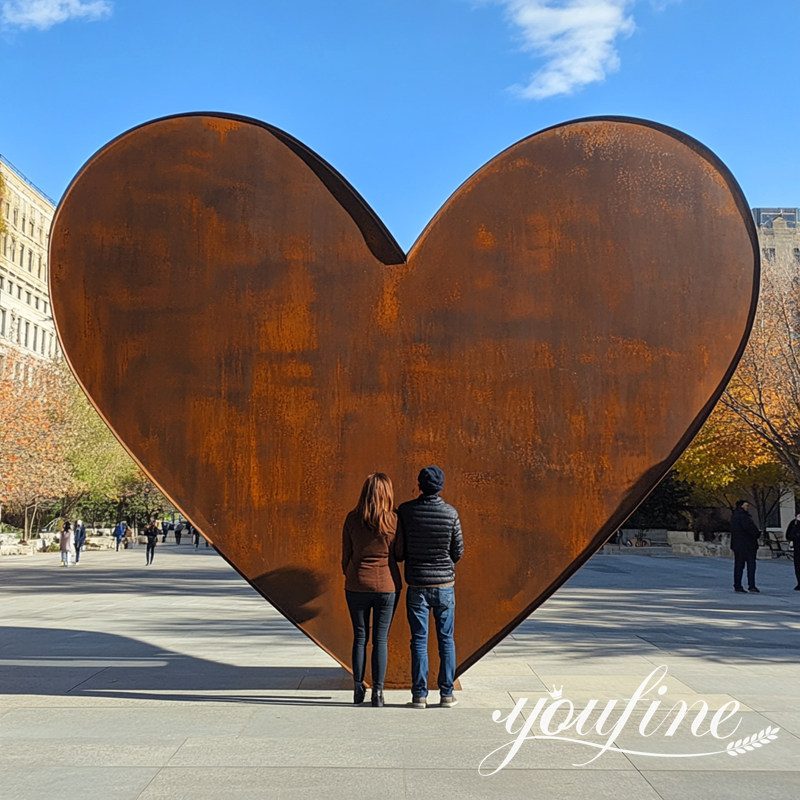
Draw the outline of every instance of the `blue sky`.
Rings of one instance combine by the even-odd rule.
[[[406,250],[446,198],[472,173],[505,147],[542,128],[585,115],[618,114],[646,118],[679,128],[712,148],[734,172],[752,206],[800,206],[800,159],[794,154],[800,105],[795,54],[800,27],[800,2],[758,4],[748,0],[226,0],[0,0],[0,152],[56,201],[85,160],[116,135],[151,118],[192,110],[226,111],[263,119],[301,139],[342,172],[380,215]]]

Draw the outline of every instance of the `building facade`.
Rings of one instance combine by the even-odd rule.
[[[800,208],[754,208],[752,211],[757,230],[761,250],[762,262],[767,263],[774,263],[778,261],[797,264],[800,271],[800,228],[797,223],[800,216]]]
[[[48,249],[50,228],[56,205],[8,161],[0,155],[0,175],[2,179],[2,195],[0,199],[0,309],[0,377],[18,380],[30,380],[37,363],[55,358],[59,351],[48,293]]]

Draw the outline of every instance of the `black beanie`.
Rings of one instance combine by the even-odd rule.
[[[444,473],[439,467],[431,465],[421,470],[418,477],[418,482],[420,490],[425,494],[437,494],[443,488],[444,482]]]

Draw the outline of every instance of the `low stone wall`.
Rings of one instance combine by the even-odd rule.
[[[59,542],[59,533],[44,532],[41,536],[30,540],[24,543],[19,542],[15,537],[4,535],[0,541],[0,556],[31,555],[48,551],[51,545]],[[88,530],[84,550],[106,550],[115,549],[116,543],[112,536],[105,533],[96,534]]]

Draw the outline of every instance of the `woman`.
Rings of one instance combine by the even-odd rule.
[[[60,535],[60,547],[62,566],[68,567],[69,565],[71,552],[73,545],[73,533],[69,522],[65,520]]]
[[[364,678],[366,661],[366,649],[369,638],[370,616],[372,616],[372,706],[383,707],[383,686],[387,665],[389,629],[397,606],[401,586],[399,570],[393,554],[397,521],[394,509],[392,482],[384,473],[373,473],[365,480],[357,507],[348,514],[343,527],[342,567],[345,578],[345,592],[354,632],[352,659],[354,682],[354,704],[360,704],[365,698]]]

